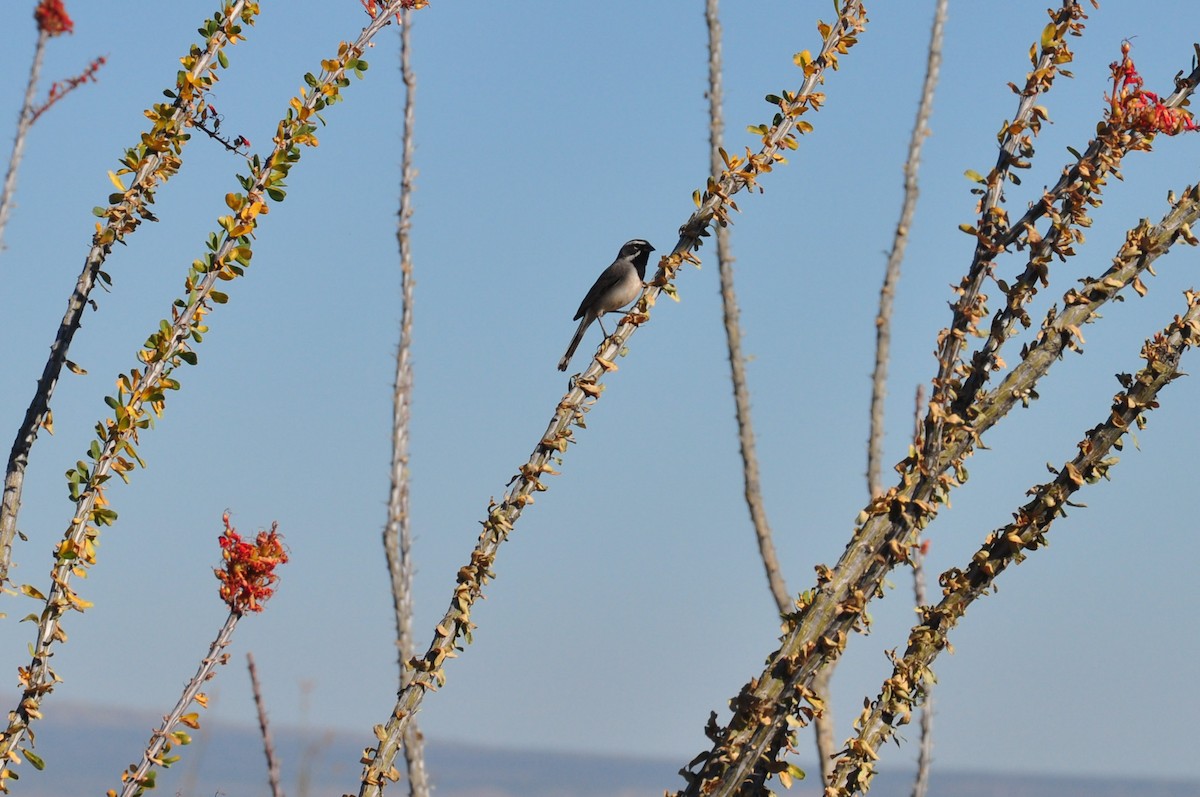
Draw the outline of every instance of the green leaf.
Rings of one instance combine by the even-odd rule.
[[[219,50],[217,54],[218,62],[222,68],[229,68],[229,62],[227,56],[223,50]]]
[[[112,525],[117,518],[117,512],[113,510],[105,508],[94,508],[91,513],[93,521],[100,526]]]
[[[21,748],[20,750],[22,754],[36,770],[44,770],[45,766],[44,761],[38,756],[31,751],[25,748]]]

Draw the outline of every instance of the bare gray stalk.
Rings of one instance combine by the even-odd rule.
[[[393,400],[393,449],[388,514],[383,536],[384,549],[391,581],[396,627],[400,688],[408,686],[412,671],[405,665],[414,653],[412,626],[413,602],[413,566],[411,556],[411,518],[409,508],[409,430],[413,379],[411,353],[414,284],[410,240],[412,201],[415,177],[414,156],[414,116],[416,79],[411,64],[410,30],[412,22],[412,11],[406,8],[402,13],[400,31],[400,70],[405,89],[402,142],[400,203],[398,215],[397,238],[400,261],[402,297],[400,329]],[[427,797],[430,787],[424,760],[423,736],[414,720],[404,732],[404,749],[410,794],[414,797]]]
[[[904,194],[900,216],[896,227],[880,293],[879,309],[876,319],[876,354],[870,406],[867,476],[869,494],[873,498],[881,493],[880,473],[882,457],[887,372],[890,355],[890,326],[895,292],[919,195],[918,176],[923,145],[929,133],[929,121],[942,58],[942,44],[949,0],[937,0],[929,43],[925,77],[904,167]]]
[[[792,610],[793,602],[781,573],[762,496],[744,359],[740,342],[741,335],[738,306],[735,292],[729,228],[723,224],[716,224],[716,247],[725,327],[739,435],[740,450],[743,462],[744,495],[754,527],[770,590],[780,615]],[[706,9],[709,37],[710,167],[713,175],[720,175],[724,164],[719,153],[723,145],[721,57],[721,30],[718,12],[718,0],[707,0]]]
[[[754,530],[769,589],[780,615],[786,614],[795,607],[781,571],[762,494],[744,357],[741,346],[740,314],[735,289],[729,226],[718,223],[715,229],[717,262],[737,424],[739,445],[743,466],[744,495]],[[706,21],[708,30],[709,58],[708,66],[709,84],[708,92],[710,119],[710,171],[715,176],[720,175],[724,166],[720,153],[724,146],[721,29],[718,0],[706,0]],[[814,719],[817,754],[823,778],[835,749],[832,712],[826,699],[826,708]],[[827,697],[831,671],[821,673],[821,682],[814,687],[822,697]]]
[[[39,32],[23,102],[18,121],[17,129],[8,167],[0,197],[0,251],[3,251],[3,237],[11,210],[15,193],[17,178],[26,138],[35,118],[34,102],[38,81],[44,58],[45,47],[51,33],[42,28]],[[4,583],[0,574],[0,586]]]
[[[252,652],[247,652],[247,664],[261,737],[263,742],[264,754],[267,763],[268,777],[272,797],[284,797],[284,792],[280,780],[281,765],[275,751],[267,714],[259,680],[255,661]]]

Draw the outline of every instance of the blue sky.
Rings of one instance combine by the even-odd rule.
[[[54,667],[64,680],[44,708],[78,701],[168,710],[225,615],[212,574],[223,509],[247,533],[277,520],[293,554],[267,612],[240,625],[233,654],[254,650],[275,721],[368,730],[389,714],[396,685],[391,607],[379,539],[387,500],[391,385],[400,301],[395,236],[400,101],[394,28],[379,37],[366,81],[354,82],[289,180],[289,196],[261,225],[253,266],[210,319],[211,332],[141,451],[149,467],[109,493],[121,520],[102,537],[98,563],[80,592],[97,607],[68,621]],[[418,14],[412,35],[417,73],[416,328],[412,451],[418,643],[428,641],[487,508],[538,440],[567,382],[554,366],[572,332],[576,303],[624,240],[640,236],[668,251],[708,168],[703,3],[509,4],[443,0]],[[703,722],[759,670],[779,630],[744,508],[712,247],[702,268],[680,274],[680,303],[661,301],[553,479],[501,551],[475,637],[419,716],[427,735],[499,745],[691,757],[705,746]],[[1086,489],[1081,509],[1053,527],[1050,546],[1001,578],[1000,591],[971,608],[938,672],[936,764],[944,767],[1200,777],[1191,746],[1198,644],[1194,491],[1196,379],[1175,382],[1108,482]],[[901,199],[901,169],[924,67],[931,3],[869,3],[871,25],[826,84],[827,103],[789,164],[764,179],[765,194],[740,197],[733,242],[766,500],[790,589],[809,588],[815,564],[837,559],[864,499],[865,439],[877,290]],[[146,124],[141,111],[162,97],[211,2],[69,4],[77,32],[49,43],[42,88],[106,54],[99,84],[82,88],[39,121],[30,137],[5,242],[0,429],[16,430],[91,239],[92,211],[112,190],[105,175]],[[898,461],[908,444],[913,389],[933,374],[932,348],[973,242],[955,228],[974,217],[965,169],[987,172],[1034,42],[1046,21],[1043,2],[951,5],[943,73],[921,174],[921,198],[896,305],[886,461]],[[108,261],[115,288],[86,319],[71,355],[89,374],[64,377],[54,401],[56,434],[38,441],[29,473],[16,578],[43,587],[53,545],[72,515],[62,473],[84,454],[105,395],[173,301],[243,164],[199,137],[154,206],[161,223],[144,227]],[[1090,427],[1105,418],[1118,372],[1136,370],[1141,342],[1184,308],[1180,292],[1195,283],[1196,251],[1181,248],[1159,263],[1147,297],[1114,305],[1040,387],[1041,399],[991,431],[953,502],[931,529],[931,572],[962,564]],[[1190,69],[1198,10],[1188,1],[1104,5],[1075,43],[1075,79],[1056,82],[1033,168],[1007,197],[1021,209],[1089,139],[1123,38],[1152,90],[1167,94],[1176,71]],[[215,90],[224,130],[247,136],[261,152],[300,79],[365,24],[359,3],[268,3]],[[729,3],[724,10],[728,149],[754,143],[744,127],[771,119],[763,95],[798,85],[792,53],[818,46],[814,24],[830,3]],[[1104,270],[1128,227],[1166,212],[1166,193],[1196,182],[1200,138],[1180,136],[1127,159],[1076,259],[1056,267],[1035,319],[1078,278]],[[913,619],[907,573],[896,573],[871,636],[854,638],[834,681],[840,735],[890,670],[883,651],[901,645]],[[0,8],[7,43],[0,109],[15,118],[35,35],[28,2]],[[253,722],[245,669],[235,663],[218,676],[208,717]],[[15,621],[36,606],[4,597],[2,689],[11,690],[32,629]],[[903,767],[916,755],[912,744],[885,752],[883,766]],[[598,342],[593,330],[574,365]]]

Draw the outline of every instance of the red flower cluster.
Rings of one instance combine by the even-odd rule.
[[[1123,60],[1110,65],[1113,76],[1113,91],[1109,99],[1111,107],[1111,118],[1115,121],[1122,121],[1130,130],[1146,134],[1163,133],[1167,135],[1175,135],[1181,132],[1200,130],[1189,112],[1183,109],[1166,106],[1157,94],[1143,90],[1144,81],[1138,72],[1129,54],[1131,48],[1129,42],[1124,42],[1121,49]]]
[[[35,9],[34,15],[39,31],[47,33],[51,36],[56,36],[65,33],[72,33],[74,23],[65,10],[63,0],[41,0]]]
[[[248,611],[261,612],[265,601],[272,596],[278,576],[274,574],[275,566],[288,562],[288,557],[277,530],[277,524],[272,524],[272,530],[259,532],[255,543],[245,542],[230,524],[229,513],[224,513],[223,518],[225,530],[219,540],[225,565],[223,569],[214,569],[215,575],[221,583],[219,594],[233,612],[242,615]]]

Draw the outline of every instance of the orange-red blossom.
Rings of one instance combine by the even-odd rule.
[[[278,577],[274,572],[276,566],[288,562],[288,556],[274,522],[270,531],[261,531],[254,542],[246,542],[231,525],[228,511],[222,515],[225,529],[219,540],[225,565],[223,569],[214,569],[215,575],[221,583],[220,596],[229,606],[232,611],[240,615],[248,611],[261,612],[265,601],[271,597]]]
[[[1160,133],[1171,135],[1199,129],[1189,112],[1181,108],[1173,108],[1165,105],[1157,94],[1142,89],[1144,82],[1129,55],[1131,48],[1129,42],[1124,42],[1121,47],[1122,61],[1110,64],[1113,76],[1113,90],[1109,100],[1111,108],[1111,119],[1124,121],[1128,129],[1147,134]]]
[[[65,33],[72,33],[74,23],[67,13],[62,0],[41,0],[35,9],[34,15],[39,31],[47,33],[51,36],[56,36]]]

